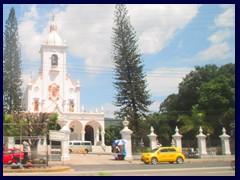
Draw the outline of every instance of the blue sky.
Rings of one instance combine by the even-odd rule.
[[[178,92],[178,85],[182,80],[182,78],[197,66],[203,66],[207,64],[215,64],[219,66],[228,63],[235,63],[235,5],[205,4],[180,4],[176,5],[172,4],[127,4],[128,9],[132,24],[136,32],[139,48],[142,55],[144,67],[144,72],[147,76],[148,91],[150,89],[151,99],[154,102],[149,108],[152,113],[158,111],[159,105],[168,95]],[[29,4],[19,4],[15,5],[3,5],[3,28],[11,7],[15,7],[18,24],[22,55],[24,86],[30,80],[31,71],[36,78],[40,64],[40,56],[39,52],[41,44],[49,32],[49,24],[51,23],[53,15],[58,26],[58,33],[68,46],[67,58],[68,68],[68,74],[72,77],[74,81],[80,80],[81,89],[80,100],[81,105],[88,111],[99,109],[103,106],[105,111],[106,117],[113,117],[113,111],[117,108],[113,106],[114,100],[114,96],[117,92],[113,87],[113,80],[114,76],[111,55],[111,42],[114,12],[114,4],[85,5],[77,4],[72,5],[68,4],[63,5],[39,4],[27,5]]]

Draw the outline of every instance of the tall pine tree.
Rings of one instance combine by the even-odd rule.
[[[114,86],[117,91],[115,98],[115,105],[121,109],[115,113],[118,118],[123,118],[127,117],[130,122],[130,127],[133,131],[133,136],[137,144],[141,138],[140,129],[139,131],[140,125],[141,117],[144,117],[146,112],[148,112],[148,107],[152,102],[148,99],[150,98],[149,91],[146,90],[146,76],[143,72],[143,66],[140,52],[139,52],[138,48],[136,35],[134,29],[131,24],[130,19],[126,5],[116,5],[114,15],[114,22],[112,42],[112,52],[113,60],[115,67],[115,77]]]
[[[17,21],[15,13],[15,9],[12,7],[9,14],[8,18],[5,24],[5,29],[3,39],[4,37],[3,48],[3,86],[4,84],[3,91],[3,103],[4,113],[10,113],[13,111],[17,111],[22,110],[22,95],[21,86],[23,82],[22,78],[21,59],[21,50],[19,41],[18,28]]]

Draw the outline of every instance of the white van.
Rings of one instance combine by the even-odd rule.
[[[69,141],[69,153],[80,153],[80,151],[84,150],[85,153],[92,152],[92,145],[91,141],[79,141],[75,140],[73,141]],[[81,153],[83,153],[82,151]]]

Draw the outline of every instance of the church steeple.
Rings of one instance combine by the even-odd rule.
[[[53,20],[50,26],[50,32],[55,31],[57,31],[57,26],[55,22],[55,15],[53,15]]]
[[[46,38],[45,37],[44,44],[47,45],[61,46],[65,45],[64,44],[61,38],[57,32],[57,25],[55,21],[55,17],[53,15],[53,20],[51,24],[50,25],[50,32]]]
[[[55,74],[65,73],[67,72],[66,67],[66,52],[67,46],[62,40],[57,31],[57,22],[56,24],[55,19],[54,17],[49,25],[50,29],[50,31],[44,40],[39,52],[40,52],[41,56],[41,67],[39,71],[39,72],[44,74],[44,76],[48,76],[49,72],[51,74]]]

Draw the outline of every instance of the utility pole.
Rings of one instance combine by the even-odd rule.
[[[207,134],[208,140],[209,152],[212,156],[211,146],[210,135],[210,134]]]

